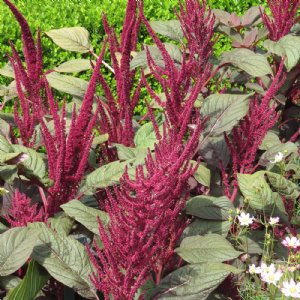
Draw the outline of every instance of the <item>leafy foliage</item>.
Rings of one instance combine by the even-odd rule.
[[[293,291],[286,288],[297,279],[300,241],[297,235],[299,231],[300,162],[299,157],[299,53],[298,2],[282,0],[268,3],[270,8],[249,7],[249,1],[242,1],[237,8],[229,7],[229,2],[221,0],[217,9],[208,8],[214,1],[191,0],[162,2],[161,6],[169,8],[176,3],[176,13],[164,15],[163,11],[157,10],[157,21],[146,18],[155,8],[151,2],[130,0],[120,3],[113,19],[111,12],[102,15],[102,25],[98,32],[83,24],[76,21],[76,14],[67,27],[45,26],[35,39],[25,18],[10,0],[4,0],[20,26],[23,48],[12,43],[7,62],[0,72],[6,78],[0,88],[0,95],[3,99],[0,116],[0,289],[7,299],[31,299],[40,296],[61,298],[71,290],[87,299],[219,299],[243,297],[248,300],[269,295],[271,299],[282,298]],[[224,39],[231,43],[221,56],[218,48]],[[126,8],[122,22],[115,22],[121,9]],[[145,115],[138,114],[140,102],[145,103]],[[51,64],[56,52],[60,55],[59,63]],[[13,114],[3,112],[13,103]],[[91,22],[95,18],[98,8],[92,12]]]

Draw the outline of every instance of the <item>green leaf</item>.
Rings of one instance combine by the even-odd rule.
[[[229,241],[220,235],[216,234],[208,234],[204,236],[193,236],[185,238],[181,243],[179,248],[174,249],[176,253],[189,263],[219,262],[222,262],[236,258],[243,253],[242,252],[236,251]]]
[[[86,91],[88,86],[88,82],[82,79],[71,76],[66,75],[62,75],[58,73],[54,72],[53,72],[51,73],[50,73],[46,76],[48,81],[51,86],[52,87],[62,92],[63,92],[79,97],[84,97]]]
[[[282,176],[282,175],[271,172],[265,172],[269,181],[271,185],[275,190],[286,198],[288,199],[292,199],[296,200],[299,196],[300,194],[299,190],[299,186],[287,179]]]
[[[200,111],[202,118],[209,116],[209,119],[206,123],[206,127],[205,131],[211,136],[217,136],[229,131],[245,116],[248,111],[249,105],[249,99],[253,94],[242,95],[230,94],[213,94],[205,99]]]
[[[246,233],[239,236],[239,244],[241,247],[242,251],[243,251],[249,254],[262,254],[263,252],[264,247],[265,231],[255,230],[256,231],[251,230],[250,231]]]
[[[246,72],[250,75],[256,77],[260,77],[268,74],[272,74],[272,70],[270,66],[266,57],[260,54],[255,53],[249,49],[239,48],[240,49],[235,49],[228,52],[223,53],[221,63],[230,63]]]
[[[15,288],[21,281],[21,278],[18,277],[13,275],[8,275],[10,276],[0,277],[0,287],[6,290],[10,290]]]
[[[200,219],[196,219],[185,229],[182,235],[181,239],[191,236],[199,235],[203,235],[211,233],[215,233],[225,237],[227,236],[231,225],[231,221],[219,221]]]
[[[281,144],[280,140],[277,134],[271,131],[268,131],[266,135],[263,140],[262,144],[259,147],[260,150],[267,150],[271,148],[280,144]]]
[[[107,134],[102,134],[98,136],[97,136],[93,139],[92,146],[94,147],[99,145],[100,144],[107,142],[109,138],[109,135]]]
[[[12,183],[13,181],[17,176],[17,166],[15,165],[2,165],[4,166],[0,166],[0,178],[8,183]]]
[[[218,263],[208,263],[206,264],[194,264],[185,266],[171,273],[164,278],[155,289],[151,299],[178,299],[187,300],[198,299],[205,300],[211,292],[215,290],[224,279],[231,273],[240,273],[241,271],[229,265]]]
[[[0,276],[5,276],[9,275],[13,273],[21,267],[26,262],[30,255],[36,243],[38,231],[32,230],[25,227],[17,227],[10,229],[0,235]]]
[[[199,164],[199,165],[196,171],[193,175],[193,176],[198,182],[207,187],[210,187],[210,183],[211,175],[210,169],[209,169],[205,166],[203,164]],[[191,162],[194,166],[196,163],[196,161],[191,161]]]
[[[53,40],[53,42],[63,49],[66,50],[78,52],[82,53],[86,53],[93,49],[89,39],[89,33],[85,28],[81,27],[71,27],[69,28],[64,28],[51,30],[44,33],[48,36]]]
[[[148,65],[147,57],[147,53],[145,49],[142,51],[137,53],[135,57],[132,60],[130,64],[130,69],[132,70],[138,67],[141,67],[146,68]],[[180,65],[182,61],[182,54],[178,46],[168,43],[164,43],[165,48],[176,65]],[[161,53],[157,46],[151,46],[145,45],[148,49],[151,56],[154,61],[159,67],[164,68],[165,64]]]
[[[65,73],[63,72],[70,73],[79,72],[88,70],[92,69],[91,61],[87,59],[72,59],[74,60],[70,60],[64,63],[63,63],[57,67],[54,68],[55,71]]]
[[[184,37],[182,29],[179,21],[177,20],[168,20],[166,21],[151,21],[150,24],[152,28],[155,32],[160,34],[166,37],[179,42],[183,40]]]
[[[195,196],[189,200],[186,204],[186,213],[190,215],[196,216],[200,218],[212,220],[228,220],[229,216],[229,212],[230,210],[234,211],[234,207],[230,200],[226,196],[218,197],[219,198],[208,196]]]
[[[8,153],[13,152],[13,150],[12,146],[3,135],[0,134],[0,153],[2,156],[2,153]]]
[[[264,41],[264,42],[263,46],[270,52],[275,54],[281,57],[286,57],[285,61],[285,65],[287,69],[287,71],[289,71],[298,64],[300,57],[300,37],[295,35],[290,34],[283,37],[278,41],[276,42],[269,40]]]
[[[95,234],[99,234],[97,217],[98,218],[99,218],[104,226],[107,226],[109,223],[109,217],[107,213],[97,209],[91,208],[81,203],[81,202],[77,200],[73,200],[61,206],[65,213],[76,220],[76,221],[80,223]]]
[[[4,163],[11,160],[16,159],[17,157],[22,155],[22,153],[0,153],[0,163]]]
[[[102,166],[94,171],[87,175],[82,187],[81,188],[81,192],[88,194],[93,194],[96,189],[101,188],[105,188],[119,183],[119,181],[124,172],[127,165],[129,164],[128,161],[123,162],[117,161],[115,161]]]
[[[280,152],[286,157],[292,153],[296,153],[298,152],[298,148],[297,145],[291,142],[286,142],[288,143],[281,143],[273,146],[263,153],[259,160],[259,164],[263,166],[270,164],[270,161],[273,161],[277,153]]]
[[[2,223],[0,221],[0,234],[1,234],[8,230],[8,227]],[[1,196],[3,195],[2,193]]]
[[[114,143],[113,146],[117,148],[117,151],[119,160],[125,160],[136,159],[138,158],[140,163],[143,163],[144,160],[148,153],[148,152],[147,148],[139,148],[127,147],[121,144],[118,144]]]
[[[138,148],[148,148],[153,149],[154,147],[154,145],[157,141],[155,133],[152,122],[149,122],[140,127],[136,133],[134,139],[135,146]]]
[[[209,134],[202,140],[200,140],[200,143],[199,152],[204,159],[206,163],[217,168],[220,168],[220,159],[223,163],[223,166],[226,167],[228,163],[230,158],[230,154],[225,140],[223,135],[221,135],[214,137],[210,137]]]
[[[263,210],[266,206],[274,204],[272,197],[272,191],[266,181],[264,177],[265,173],[264,171],[260,171],[253,174],[239,174],[237,175],[239,187],[242,193],[245,198],[246,202],[249,202],[249,206],[254,209]]]
[[[32,299],[36,299],[35,298],[37,294],[43,287],[46,284],[50,277],[38,264],[36,261],[33,260],[29,262],[28,268],[25,276],[22,280],[19,285],[10,292],[7,297],[7,300]]]
[[[65,214],[61,212],[60,212],[53,217],[48,219],[48,223],[52,229],[62,235],[69,235],[70,232],[74,224],[74,220],[69,217]]]
[[[95,297],[95,293],[90,284],[89,275],[94,271],[90,262],[84,246],[73,238],[60,235],[45,226],[42,226],[38,245],[33,249],[32,257],[47,270],[52,277],[67,286],[73,289],[79,294],[85,297]]]
[[[12,145],[14,153],[15,152],[21,152],[25,154],[25,159],[19,164],[24,167],[27,172],[29,176],[34,176],[38,177],[42,180],[46,175],[46,165],[42,157],[39,153],[32,149],[21,145]]]
[[[288,223],[288,220],[284,205],[282,200],[278,193],[273,192],[268,184],[265,179],[265,171],[260,171],[253,174],[238,174],[238,181],[239,187],[242,193],[245,198],[245,203],[249,203],[249,207],[255,210],[263,211],[266,215],[273,216],[279,216],[284,223]]]

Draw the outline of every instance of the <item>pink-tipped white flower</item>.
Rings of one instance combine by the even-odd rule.
[[[296,283],[292,278],[290,281],[284,281],[283,284],[283,288],[282,286],[281,291],[286,297],[290,297],[299,299],[300,297],[300,283]]]
[[[279,217],[270,217],[269,224],[272,226],[274,226],[279,223],[280,219]]]
[[[253,264],[249,266],[249,273],[252,274],[260,274],[261,272],[261,267],[256,267],[255,264]]]
[[[249,213],[246,214],[245,212],[241,212],[240,216],[238,216],[238,220],[239,220],[241,226],[248,226],[252,224],[254,219],[254,217],[251,217]]]
[[[293,235],[290,239],[290,237],[286,237],[282,242],[282,244],[288,248],[290,248],[297,249],[295,248],[300,247],[300,242],[298,238],[294,236]]]

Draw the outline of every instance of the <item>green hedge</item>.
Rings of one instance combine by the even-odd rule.
[[[90,32],[93,45],[98,49],[103,38],[103,28],[101,22],[101,16],[104,11],[110,23],[114,25],[118,32],[121,30],[123,16],[126,5],[126,0],[119,0],[115,1],[107,0],[96,1],[92,0],[15,0],[14,2],[26,17],[31,27],[34,31],[39,27],[44,31],[57,28],[76,26],[83,26]],[[16,45],[17,49],[21,50],[20,31],[18,26],[12,15],[4,3],[0,0],[0,66],[6,61],[6,53],[10,51],[9,42],[11,39]],[[174,18],[174,7],[178,8],[178,0],[145,0],[145,14],[150,19],[157,20],[161,19],[166,20]],[[52,67],[71,58],[75,58],[77,54],[63,51],[59,49],[47,38],[43,36],[43,46],[45,54],[45,67]],[[208,0],[208,5],[213,8],[219,8],[224,9],[230,12],[234,11],[240,14],[253,5],[264,4],[266,0]],[[142,43],[145,39],[143,31],[139,38]],[[218,46],[222,46],[219,42]]]
[[[12,0],[27,19],[33,32],[36,33],[37,28],[40,28],[42,32],[57,28],[79,26],[85,27],[90,33],[92,43],[96,53],[99,53],[103,39],[104,31],[101,20],[102,13],[105,12],[110,24],[114,26],[117,32],[121,31],[124,12],[126,7],[127,0],[103,0],[99,1],[89,0]],[[7,62],[6,53],[10,52],[9,41],[13,41],[18,51],[21,52],[20,29],[12,14],[4,3],[0,0],[0,67]],[[174,19],[174,8],[178,10],[179,6],[179,0],[144,0],[145,12],[146,17],[151,20],[165,20]],[[44,55],[44,63],[45,69],[50,69],[68,60],[85,56],[78,53],[64,51],[58,47],[48,38],[42,34],[42,40]],[[209,7],[223,9],[229,12],[235,12],[240,15],[252,6],[261,4],[265,5],[266,0],[207,0]],[[216,53],[219,54],[223,51],[230,49],[230,44],[227,37],[221,37],[215,46]],[[139,40],[140,44],[151,44],[152,43],[143,27],[139,36]],[[138,113],[143,114],[145,109],[144,103],[140,103],[136,109]],[[0,84],[8,84],[11,80],[0,76]],[[88,79],[90,74],[84,73],[79,76],[84,79]],[[107,81],[111,81],[111,74],[105,74]],[[9,111],[13,108],[8,104],[5,109]],[[153,87],[156,91],[159,88],[154,85]]]

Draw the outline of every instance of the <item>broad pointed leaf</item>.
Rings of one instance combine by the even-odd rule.
[[[36,243],[38,232],[34,230],[31,230],[25,227],[17,227],[8,230],[0,235],[0,276],[5,276],[9,275],[13,273],[21,267],[27,260],[31,254],[34,247]]]
[[[270,40],[266,40],[264,43],[264,47],[268,49],[268,51],[277,55],[281,57],[285,57],[285,65],[287,69],[287,71],[289,71],[298,64],[300,57],[300,36],[290,34],[281,38],[279,41],[275,42]]]
[[[71,27],[69,28],[64,28],[51,30],[47,32],[45,32],[47,36],[49,36],[54,42],[56,44],[60,47],[66,50],[78,52],[83,53],[89,52],[92,48],[89,38],[89,33],[85,28],[81,27]]]
[[[179,42],[182,41],[184,36],[183,33],[180,23],[178,20],[168,20],[166,21],[151,21],[150,24],[153,30],[158,33],[162,35],[171,39]]]
[[[32,149],[21,145],[12,145],[14,152],[21,152],[25,154],[24,157],[20,163],[25,169],[29,176],[33,175],[42,179],[45,177],[46,173],[46,165],[42,157],[39,153]]]
[[[71,237],[62,236],[45,226],[42,226],[38,244],[33,250],[32,257],[48,271],[50,275],[60,282],[73,289],[79,294],[88,298],[91,297],[95,297],[95,293],[92,288],[90,283],[89,276],[93,271],[92,265],[86,252],[85,248],[82,244]]]
[[[211,292],[215,290],[222,281],[231,273],[240,273],[241,271],[231,266],[220,263],[209,263],[207,264],[193,264],[185,266],[167,275],[159,284],[154,291],[151,299],[178,299],[187,300],[198,299],[205,300]]]
[[[219,197],[203,196],[196,196],[190,199],[186,204],[186,212],[187,214],[196,216],[200,218],[212,220],[228,220],[229,216],[229,212],[230,210],[234,211],[234,207],[230,200],[225,196]]]
[[[46,76],[48,81],[51,86],[52,87],[62,92],[64,92],[78,97],[82,97],[84,96],[88,86],[88,82],[82,79],[71,76],[66,75],[62,75],[58,73],[54,72],[52,72]]]
[[[216,136],[221,134],[224,132],[229,132],[238,122],[241,119],[245,116],[248,110],[249,104],[249,99],[253,94],[244,95],[226,94],[213,94],[205,99],[200,111],[202,118],[209,116],[209,119],[206,123],[206,127],[205,131],[211,136]]]
[[[98,226],[98,222],[97,218],[99,218],[104,226],[108,225],[109,221],[109,217],[107,213],[97,209],[89,207],[81,203],[81,202],[77,200],[73,200],[61,206],[65,213],[83,225],[95,234],[99,234]]]
[[[228,52],[223,53],[221,63],[230,63],[246,72],[250,75],[256,77],[260,77],[265,75],[272,74],[272,70],[268,61],[266,57],[260,54],[255,53],[249,49],[239,48],[240,49],[235,49]]]
[[[219,262],[223,262],[237,258],[243,252],[236,251],[229,241],[220,235],[216,234],[208,234],[204,236],[193,236],[185,238],[181,243],[179,248],[174,249],[176,253],[189,263]]]
[[[64,73],[71,73],[84,71],[92,69],[91,61],[87,59],[73,59],[61,64],[55,68],[53,69],[57,72]]]

